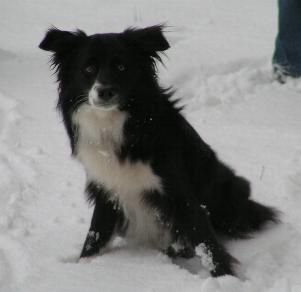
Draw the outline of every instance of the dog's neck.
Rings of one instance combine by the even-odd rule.
[[[78,133],[78,136],[82,143],[93,144],[98,146],[101,150],[109,152],[120,149],[123,139],[123,130],[124,124],[127,118],[127,114],[116,109],[108,111],[105,111],[101,109],[96,107],[92,107],[88,105],[84,104],[78,110],[74,112],[72,120]]]

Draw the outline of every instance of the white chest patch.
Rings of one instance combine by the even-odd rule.
[[[140,162],[133,163],[126,161],[121,163],[116,156],[115,152],[121,145],[123,138],[123,127],[127,118],[127,114],[118,110],[106,111],[83,104],[73,116],[73,122],[78,128],[78,140],[76,148],[76,157],[83,165],[86,171],[88,180],[100,183],[103,187],[112,193],[112,199],[118,199],[119,203],[122,207],[126,216],[129,221],[129,225],[127,233],[128,237],[145,243],[152,243],[158,245],[166,245],[167,240],[166,235],[158,221],[155,211],[146,206],[142,199],[142,195],[145,191],[152,190],[162,191],[160,178],[154,174],[149,164]]]

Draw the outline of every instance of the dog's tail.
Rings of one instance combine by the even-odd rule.
[[[250,198],[250,186],[248,181],[241,177],[234,176],[231,181],[219,187],[220,189],[215,192],[213,200],[210,199],[210,202],[208,206],[208,210],[210,213],[210,218],[217,233],[235,238],[246,238],[251,233],[262,229],[268,222],[272,222],[276,223],[279,222],[279,212],[275,209],[256,202]]]

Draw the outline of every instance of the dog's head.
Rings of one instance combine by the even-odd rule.
[[[131,96],[136,92],[138,87],[149,87],[149,84],[156,80],[156,70],[155,61],[160,59],[158,52],[164,51],[168,49],[169,45],[162,32],[163,27],[159,25],[140,29],[130,28],[121,33],[98,34],[87,36],[84,32],[80,31],[72,32],[59,30],[55,28],[50,29],[41,43],[39,47],[44,50],[53,52],[53,64],[57,71],[61,96],[69,100],[60,100],[59,103],[66,103],[74,108],[85,102],[93,106],[108,110],[117,107],[126,106]]]

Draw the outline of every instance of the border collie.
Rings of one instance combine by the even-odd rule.
[[[194,257],[196,246],[200,246],[210,260],[208,268],[214,277],[234,273],[234,265],[236,261],[219,241],[217,235],[238,238],[244,237],[249,233],[260,229],[268,221],[277,221],[277,211],[253,201],[250,197],[250,186],[247,180],[237,175],[227,166],[218,159],[215,153],[201,138],[183,116],[176,102],[171,100],[172,92],[159,86],[157,78],[156,62],[161,61],[160,53],[168,49],[170,45],[163,34],[163,27],[159,25],[141,29],[129,28],[121,33],[96,34],[88,36],[82,31],[70,32],[53,28],[49,29],[39,47],[44,50],[52,52],[52,64],[57,73],[59,86],[58,108],[61,113],[70,141],[73,156],[82,163],[87,176],[86,192],[88,200],[93,203],[95,207],[88,233],[80,257],[90,257],[102,251],[116,235],[154,246],[171,257]]]

